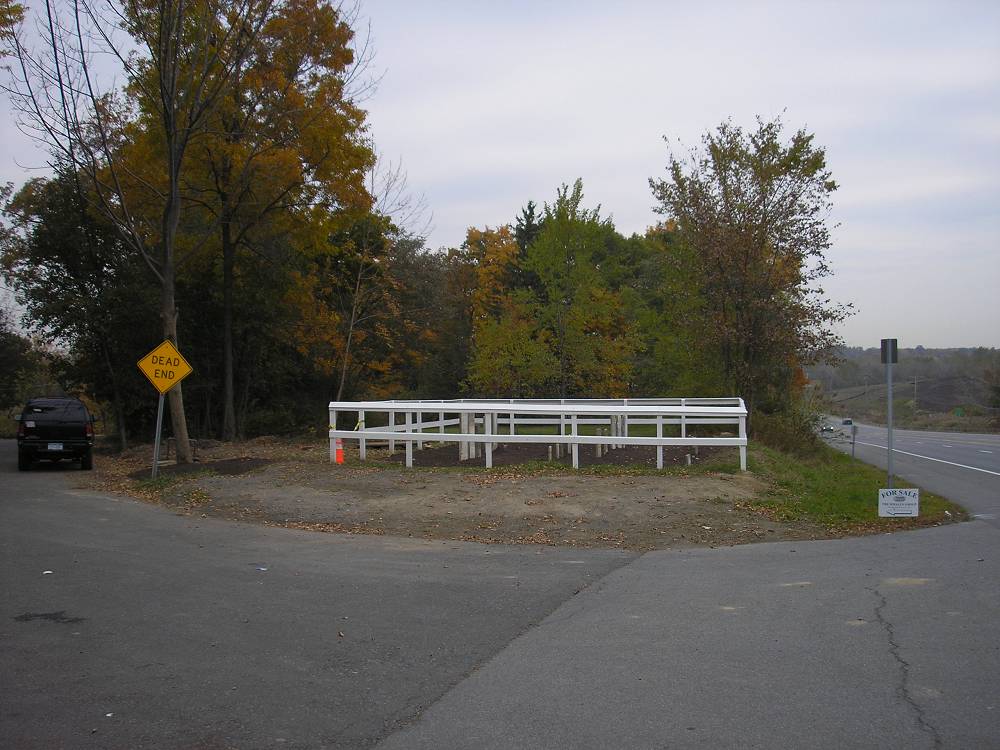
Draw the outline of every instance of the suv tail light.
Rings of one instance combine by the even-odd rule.
[[[85,433],[86,437],[91,438],[94,436],[94,431],[93,424],[88,421],[85,425]]]
[[[17,438],[21,438],[25,437],[26,432],[25,431],[25,425],[23,420],[18,422],[17,429]]]

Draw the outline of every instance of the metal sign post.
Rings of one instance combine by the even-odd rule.
[[[153,460],[151,478],[156,479],[158,475],[158,466],[159,462],[163,415],[165,395],[162,392],[159,396],[155,433]]]
[[[164,402],[165,394],[194,370],[170,341],[166,340],[138,361],[137,365],[159,392],[152,470],[151,476],[155,480],[158,475]]]
[[[881,339],[881,360],[886,366],[887,398],[887,462],[888,488],[893,489],[893,399],[892,364],[898,362],[897,339]]]

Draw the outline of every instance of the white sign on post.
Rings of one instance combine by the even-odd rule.
[[[879,517],[915,517],[919,515],[919,489],[913,488],[900,488],[896,489],[879,489]]]

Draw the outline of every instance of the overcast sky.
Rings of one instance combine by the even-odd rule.
[[[664,176],[668,147],[662,136],[689,146],[727,117],[751,127],[757,114],[769,119],[782,113],[790,131],[802,126],[814,133],[841,188],[834,195],[834,246],[828,256],[834,271],[824,288],[836,301],[854,303],[858,312],[840,330],[849,345],[877,346],[881,337],[897,337],[901,346],[1000,346],[1000,3],[622,2],[419,2],[368,0],[365,5],[384,78],[367,106],[377,143],[387,158],[402,158],[414,190],[424,193],[435,216],[431,247],[459,245],[467,227],[510,223],[527,200],[551,201],[559,184],[582,177],[587,205],[600,204],[623,233],[641,232],[657,220],[647,178]]]
[[[376,51],[375,68],[384,74],[376,94],[366,102],[378,147],[387,159],[402,160],[414,192],[423,193],[433,214],[432,248],[460,245],[468,227],[510,223],[527,200],[552,201],[558,186],[582,177],[587,206],[601,205],[622,233],[641,232],[657,220],[647,178],[663,175],[669,145],[696,146],[702,134],[728,117],[745,126],[782,114],[789,131],[805,126],[825,150],[839,189],[834,195],[834,245],[828,257],[835,274],[824,286],[835,301],[854,304],[858,311],[840,330],[850,345],[877,346],[881,337],[897,337],[901,346],[1000,346],[1000,3],[622,2],[428,2],[366,0],[361,11],[370,22]],[[13,129],[7,107],[1,180],[24,181],[25,167],[45,162]]]

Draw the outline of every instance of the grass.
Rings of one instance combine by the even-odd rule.
[[[882,518],[878,516],[878,490],[886,486],[885,472],[822,444],[815,453],[807,457],[794,456],[751,441],[749,452],[749,469],[769,486],[748,507],[778,521],[802,521],[820,524],[835,534],[858,534],[887,532],[964,520],[968,516],[961,507],[935,494],[920,490],[920,515],[915,518]],[[728,451],[691,466],[676,466],[658,470],[649,466],[591,465],[575,470],[563,463],[536,461],[487,469],[480,465],[441,467],[414,467],[414,471],[536,475],[643,476],[673,476],[740,473],[738,457]],[[399,464],[377,460],[365,462],[370,466],[382,468],[399,468]],[[897,478],[896,487],[913,486]]]
[[[750,452],[750,469],[770,482],[773,488],[753,506],[779,520],[807,520],[822,524],[834,530],[852,533],[887,531],[952,522],[966,518],[964,510],[944,498],[922,490],[920,494],[920,516],[916,518],[879,518],[878,513],[878,490],[886,486],[886,473],[827,446],[821,446],[814,456],[807,458],[794,457],[754,443]],[[897,479],[896,486],[906,487],[914,486]]]
[[[157,478],[153,478],[134,480],[134,487],[141,492],[150,493],[157,493],[171,488],[183,482],[193,479],[215,475],[211,468],[207,466],[194,471],[180,473],[166,472],[158,473]]]

